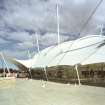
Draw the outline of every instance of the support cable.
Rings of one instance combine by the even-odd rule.
[[[87,26],[88,23],[91,19],[101,4],[104,0],[100,0],[99,2],[93,10],[92,12],[86,21],[83,25],[82,28],[81,27],[79,34],[80,32],[80,36],[81,34],[86,26]]]
[[[3,53],[1,52],[0,54],[4,62],[4,63],[6,66],[8,72],[10,75],[10,71],[8,66],[5,60]]]

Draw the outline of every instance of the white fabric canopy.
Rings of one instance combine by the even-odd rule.
[[[15,59],[9,60],[11,59],[7,60],[15,64],[16,65],[24,66],[28,68],[29,68],[32,67],[30,68],[44,67],[48,66],[48,67],[60,65],[72,65],[81,64],[83,65],[92,63],[96,63],[105,62],[105,53],[104,55],[105,50],[105,46],[98,48],[99,45],[105,40],[105,36],[97,35],[91,35],[75,40],[62,43],[57,46],[51,46],[47,48],[46,48],[35,55],[32,59],[24,60],[19,60]]]
[[[100,48],[97,47],[105,40],[105,36],[93,35],[89,36],[88,36],[75,40],[76,41],[71,41],[65,42],[61,44],[58,46],[52,47],[54,48],[49,51],[51,52],[49,52],[44,56],[40,55],[42,56],[39,56],[38,62],[37,60],[36,63],[35,62],[33,66],[32,66],[33,68],[38,66],[41,67],[47,66],[49,67],[59,65],[74,65],[85,62],[85,60],[89,59],[89,58],[97,52]],[[94,55],[97,56],[97,55],[98,54]],[[93,62],[95,62],[94,60]]]

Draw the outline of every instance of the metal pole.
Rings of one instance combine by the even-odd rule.
[[[5,68],[2,60],[1,59],[1,63],[3,70],[3,74],[5,78],[6,73],[5,72]]]
[[[8,72],[10,75],[10,71],[6,62],[2,52],[0,53],[3,60],[6,66]]]
[[[102,23],[101,28],[100,35],[103,35],[103,25]]]
[[[77,75],[79,85],[81,85],[79,74],[78,69],[78,65],[76,63],[75,68]]]
[[[46,83],[48,82],[48,76],[47,76],[46,67],[44,67],[44,73],[45,73],[46,80],[47,82],[45,83],[44,81],[43,83],[42,86],[44,88],[46,87]],[[42,81],[43,81],[43,80]]]
[[[37,50],[40,55],[40,51],[39,42],[39,38],[37,33],[37,31],[35,35],[36,35],[37,46]],[[44,67],[45,76],[47,81],[48,81],[48,75],[47,77],[46,67]],[[42,87],[45,87],[45,84],[43,84]]]
[[[29,66],[29,71],[31,79],[32,79],[32,76],[30,67]]]
[[[29,66],[29,71],[31,79],[32,79],[31,68]],[[28,57],[30,60],[31,56],[29,50],[28,51]]]
[[[45,75],[46,77],[46,81],[48,81],[48,79],[47,70],[45,66],[44,68]]]
[[[35,36],[36,34],[36,38],[37,44],[36,42],[37,46],[37,50],[39,54],[40,53],[39,42],[39,40],[37,32],[36,32]]]
[[[60,30],[59,32],[60,28],[59,25],[60,27],[60,22],[59,9],[59,1],[57,0],[57,7],[56,11],[57,15],[57,28],[58,40],[58,46],[60,43]]]
[[[2,61],[2,65],[4,72],[4,78],[6,75],[6,71],[3,63]]]

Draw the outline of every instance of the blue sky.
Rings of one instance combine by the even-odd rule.
[[[11,56],[18,59],[24,59],[28,58],[28,56],[27,51],[30,50],[32,54],[37,52],[35,34],[35,32],[37,32],[39,37],[40,49],[42,49],[46,47],[57,43],[57,36],[56,31],[57,33],[56,22],[56,4],[57,0],[0,0],[0,51],[7,55]],[[80,30],[84,23],[91,13],[99,1],[100,0],[60,0],[60,33],[62,33],[60,37],[61,37],[61,42],[72,39],[70,33],[79,33]],[[94,34],[99,33],[100,25],[102,25],[102,23],[105,23],[105,1],[103,1],[103,2],[98,9],[84,30],[81,36],[83,36],[87,34]]]

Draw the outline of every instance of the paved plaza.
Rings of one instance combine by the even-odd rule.
[[[9,80],[5,81],[1,80],[0,83],[0,105],[105,105],[105,88],[94,87],[90,86],[78,86],[62,84],[58,83],[48,82],[45,87],[42,87],[43,83],[43,81],[37,80],[32,80],[19,79],[15,80]]]

